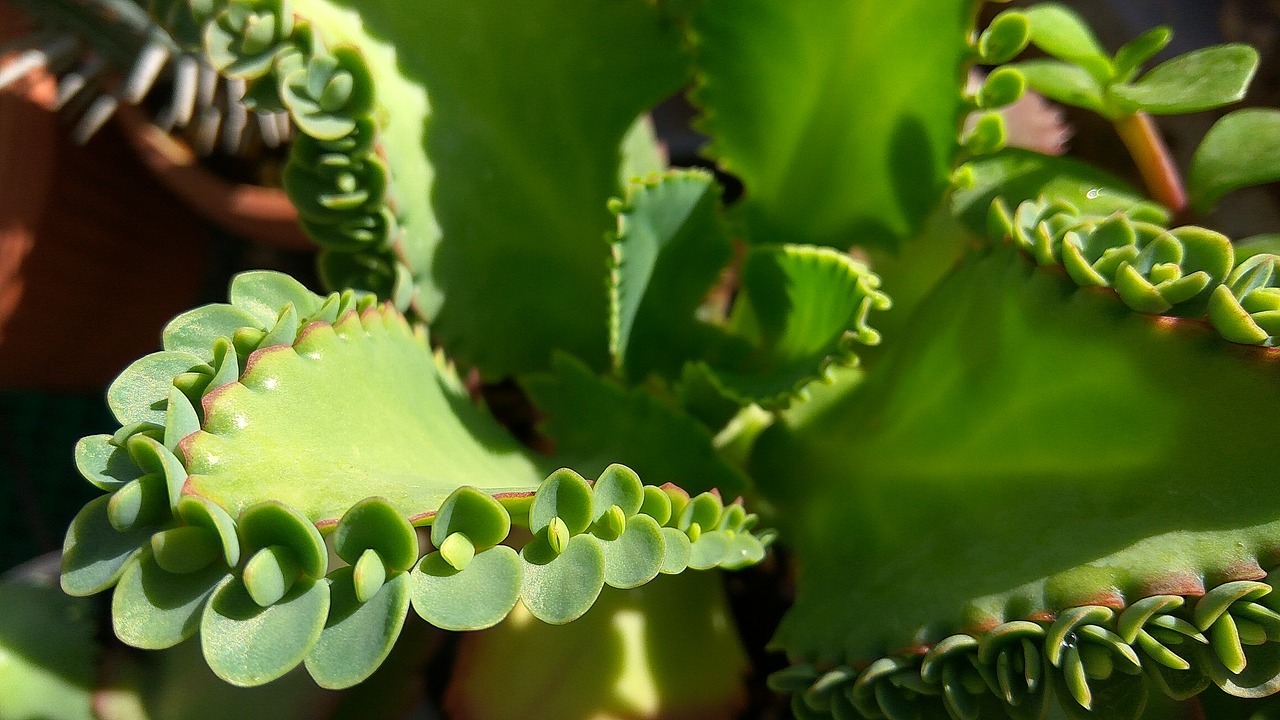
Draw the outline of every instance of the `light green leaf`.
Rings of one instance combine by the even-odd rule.
[[[424,342],[393,311],[382,310],[347,316],[335,326],[313,324],[294,346],[259,352],[256,363],[239,380],[208,399],[204,429],[187,441],[189,491],[220,503],[234,515],[256,502],[275,500],[301,510],[311,522],[335,522],[351,507],[372,494],[383,497],[404,516],[436,509],[458,486],[459,478],[477,478],[493,491],[535,487],[542,476],[528,456],[495,422],[453,391]]]
[[[149,531],[120,533],[111,524],[108,517],[109,496],[102,496],[91,501],[78,513],[68,529],[63,548],[61,586],[69,595],[82,596],[94,594],[114,585],[123,571],[126,563],[148,541]]]
[[[1096,78],[1078,65],[1053,59],[1037,59],[1016,63],[1010,66],[1020,70],[1026,79],[1028,86],[1045,96],[1060,103],[1088,109],[1101,114],[1107,114],[1103,87]]]
[[[137,561],[129,565],[115,589],[112,599],[112,627],[118,638],[135,647],[156,650],[174,646],[195,634],[200,626],[201,612],[215,588],[230,573],[224,564],[216,563],[194,573],[178,575],[166,571],[159,566],[149,551],[144,551]]]
[[[252,600],[240,578],[229,577],[215,590],[203,616],[200,630],[202,648],[209,667],[222,679],[232,684],[243,686],[259,685],[282,676],[303,661],[315,646],[325,626],[330,604],[329,584],[325,581],[302,580],[279,602],[265,609]]]
[[[1233,112],[1218,120],[1205,136],[1195,153],[1188,173],[1187,184],[1192,206],[1198,212],[1208,212],[1223,195],[1242,188],[1280,180],[1280,110],[1268,109],[1246,109]]]
[[[562,354],[555,359],[553,373],[529,377],[523,384],[534,403],[547,417],[543,428],[557,444],[554,460],[594,478],[615,461],[629,466],[650,484],[672,482],[695,493],[715,487],[730,498],[745,489],[746,478],[715,454],[710,431],[691,417],[658,401],[653,395],[642,390],[629,390],[598,376],[580,362]]]
[[[614,244],[614,271],[611,278],[612,310],[610,347],[614,365],[629,379],[636,382],[655,372],[666,378],[677,377],[684,363],[702,355],[713,336],[713,329],[695,317],[696,311],[731,256],[731,241],[720,213],[720,190],[712,175],[703,171],[674,171],[630,185],[626,200],[618,205],[618,230]]]
[[[426,621],[440,628],[459,631],[484,629],[498,623],[511,612],[520,596],[524,564],[514,550],[505,546],[498,546],[477,554],[463,571],[454,568],[437,552],[427,555],[411,573],[411,590],[414,609]]]
[[[1050,55],[1066,62],[1083,68],[1101,84],[1113,78],[1114,70],[1108,55],[1084,20],[1073,10],[1057,3],[1042,3],[1023,11],[1030,22],[1032,43]]]
[[[837,4],[820,0],[709,0],[696,5],[691,18],[701,76],[694,99],[706,113],[700,124],[713,141],[709,151],[746,186],[742,212],[751,242],[824,244],[844,248],[856,243],[892,246],[915,231],[943,193],[956,149],[956,121],[961,113],[960,68],[966,59],[973,12],[971,0],[901,0],[885,13],[883,0],[851,0]],[[904,49],[909,49],[911,62],[902,62]]]
[[[1110,86],[1110,96],[1124,103],[1134,110],[1140,110],[1155,114],[1178,114],[1196,112],[1215,108],[1242,100],[1257,68],[1259,59],[1257,51],[1247,45],[1229,44],[1199,49],[1174,58],[1156,67],[1133,83],[1123,83]]]
[[[555,624],[567,623],[579,617],[588,610],[595,601],[604,585],[605,577],[605,561],[600,542],[591,535],[578,535],[573,537],[559,554],[552,552],[546,543],[535,540],[526,545],[521,552],[524,568],[520,599],[533,615],[544,622]]]
[[[327,688],[347,688],[365,680],[383,663],[400,633],[410,605],[410,589],[409,574],[402,573],[386,583],[374,597],[363,603],[356,598],[351,567],[335,570],[329,577],[330,606],[325,626],[315,646],[305,660],[305,666],[318,685]]]

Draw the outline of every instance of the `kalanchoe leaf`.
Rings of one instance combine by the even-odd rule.
[[[572,470],[562,469],[557,471],[539,486],[530,510],[529,529],[536,533],[548,527],[557,517],[565,525],[568,533],[575,535],[586,531],[592,520],[592,496],[591,489],[583,478]]]
[[[346,562],[353,565],[360,561],[366,551],[375,550],[391,572],[405,572],[417,562],[419,551],[417,536],[409,522],[386,500],[379,498],[369,498],[356,504],[344,514],[333,533],[333,546],[337,555]],[[437,513],[437,525],[441,519]]]
[[[1003,149],[1007,140],[1007,131],[1003,117],[999,113],[989,112],[980,116],[972,128],[962,141],[964,147],[970,154],[981,155],[993,153]]]
[[[116,419],[123,425],[139,422],[150,422],[163,425],[165,418],[165,408],[174,376],[193,368],[202,368],[211,371],[198,356],[184,352],[158,352],[143,357],[132,364],[113,381],[107,392],[107,400]]]
[[[291,591],[277,603],[265,608],[253,601],[240,578],[228,577],[215,590],[202,617],[200,632],[203,651],[210,668],[222,679],[234,685],[246,686],[263,684],[281,676],[303,661],[317,644],[325,626],[330,604],[330,591],[328,582],[305,579],[295,583]]]
[[[283,74],[280,79],[281,98],[302,131],[320,140],[337,140],[355,131],[358,121],[372,110],[374,101],[374,83],[367,64],[359,50],[350,46],[334,47],[330,54],[311,55],[304,65]]]
[[[112,625],[117,638],[133,646],[146,649],[162,649],[171,647],[189,638],[199,630],[202,611],[217,585],[230,575],[227,567],[221,563],[211,563],[202,568],[179,574],[163,569],[151,551],[145,550],[137,561],[130,564],[117,585],[112,597]]]
[[[1246,109],[1230,113],[1218,120],[1205,136],[1193,156],[1187,182],[1192,208],[1201,213],[1209,211],[1223,195],[1242,188],[1280,180],[1280,110],[1266,109]],[[1248,158],[1248,162],[1240,162],[1245,153]]]
[[[402,573],[385,584],[375,596],[362,601],[357,595],[353,581],[353,568],[336,569],[329,577],[330,606],[327,620],[315,646],[306,657],[305,664],[309,673],[322,688],[348,688],[367,679],[385,660],[400,632],[408,612],[412,585],[409,575]]]
[[[248,507],[239,517],[238,526],[248,552],[273,549],[271,555],[276,557],[291,556],[279,562],[295,563],[297,572],[312,578],[324,577],[327,561],[327,551],[323,540],[313,524],[300,514],[297,510],[277,501],[267,501]],[[270,568],[276,563],[263,559],[266,568]]]
[[[1075,11],[1056,3],[1043,3],[1024,10],[1030,23],[1032,43],[1053,57],[1085,69],[1097,82],[1104,83],[1110,80],[1115,74],[1110,58],[1085,22]]]
[[[253,317],[257,323],[245,326],[268,330],[277,324],[281,309],[290,304],[303,316],[309,316],[319,307],[319,299],[303,285],[288,275],[267,271],[251,271],[236,275],[231,282],[229,294],[231,305]]]
[[[888,296],[879,290],[879,278],[862,264],[837,251],[809,246],[779,245],[752,248],[742,267],[742,288],[729,323],[733,338],[721,351],[720,356],[709,363],[712,375],[724,392],[744,402],[783,407],[808,383],[822,377],[831,364],[849,365],[855,362],[854,344],[876,345],[880,335],[869,326],[868,316],[872,310],[885,310],[892,306]]]
[[[1023,51],[1031,39],[1031,28],[1030,21],[1024,12],[1017,10],[1005,10],[996,16],[978,38],[978,50],[981,63],[995,65],[1007,63]]]
[[[1092,215],[1108,215],[1119,210],[1135,220],[1161,223],[1169,221],[1168,211],[1149,201],[1137,190],[1115,176],[1069,158],[1053,157],[1015,148],[1008,148],[1000,152],[972,160],[966,164],[972,171],[975,180],[970,187],[956,190],[952,198],[953,211],[971,232],[985,235],[989,208],[997,197],[1004,198],[1008,210],[1016,210],[1022,202],[1038,199],[1042,196],[1059,198],[1069,202],[1081,212]],[[1003,233],[991,232],[993,238]]]
[[[511,523],[509,512],[491,496],[470,487],[462,487],[450,495],[439,508],[432,523],[431,538],[433,544],[441,549],[451,536],[462,532],[478,552],[499,544],[509,534]],[[586,482],[570,471],[561,471],[562,475],[555,476],[547,491],[557,496],[554,501],[547,495],[536,495],[529,526],[535,531],[541,527],[532,527],[542,519],[541,511],[559,515],[561,507],[573,517],[577,517],[577,503],[586,503],[589,508],[589,496],[580,494]]]
[[[626,520],[623,531],[611,538],[597,537],[601,544],[604,560],[604,582],[610,586],[623,589],[637,587],[654,579],[662,569],[666,546],[662,529],[654,518],[644,515],[637,515]]]
[[[185,352],[201,357],[206,363],[214,360],[211,349],[217,339],[229,336],[241,327],[257,327],[265,330],[267,326],[247,312],[236,307],[223,304],[216,304],[199,307],[178,315],[166,325],[163,334],[164,350],[172,352]]]
[[[100,489],[109,492],[140,476],[142,472],[132,461],[126,449],[114,443],[112,436],[103,434],[85,437],[78,441],[75,450],[75,460],[77,468],[82,475]]]
[[[511,612],[520,596],[524,565],[516,552],[507,546],[497,546],[477,554],[461,571],[447,561],[439,551],[426,555],[413,571],[411,588],[414,609],[425,620],[435,626],[450,630],[474,630],[486,628],[498,623]]]
[[[1248,257],[1235,268],[1225,284],[1214,289],[1208,307],[1209,319],[1224,337],[1234,342],[1272,347],[1280,342],[1280,256],[1265,253]]]
[[[204,44],[208,59],[220,72],[229,77],[247,79],[262,77],[270,70],[276,54],[293,31],[293,13],[287,0],[238,0],[230,4],[209,24],[205,26]]]
[[[629,185],[626,200],[613,205],[618,218],[611,283],[611,326],[610,349],[614,365],[635,382],[652,372],[674,379],[687,361],[702,357],[712,339],[712,329],[695,317],[697,309],[731,257],[731,241],[720,210],[720,188],[709,173],[698,171],[677,171]]]
[[[1199,49],[1166,61],[1132,83],[1120,83],[1109,87],[1109,95],[1132,110],[1140,110],[1154,114],[1177,114],[1195,112],[1216,108],[1242,100],[1258,65],[1258,52],[1247,45],[1229,44]]]
[[[61,587],[70,595],[85,596],[97,593],[115,584],[127,563],[147,541],[149,533],[145,531],[119,532],[113,527],[108,518],[109,497],[104,496],[91,501],[79,512],[69,527],[63,549]]]
[[[835,4],[813,0],[729,2],[722,0],[694,4],[691,26],[698,45],[699,79],[693,98],[704,111],[701,126],[711,138],[710,153],[745,184],[745,195],[740,211],[748,240],[754,243],[810,243],[845,248],[856,242],[890,248],[917,231],[944,190],[955,151],[955,122],[961,110],[957,84],[970,47],[954,41],[967,33],[973,7],[967,0],[905,0],[887,14],[877,0],[864,0]],[[898,63],[903,48],[913,48],[914,62]],[[853,68],[888,68],[873,78]],[[867,177],[889,178],[893,181],[867,183]]]
[[[991,110],[999,109],[1017,102],[1022,96],[1027,86],[1026,78],[1019,70],[1013,67],[1001,67],[990,73],[985,80],[978,94],[977,99],[980,108]]]
[[[600,542],[592,535],[574,535],[559,553],[553,552],[547,543],[537,536],[520,552],[525,564],[519,597],[533,615],[544,622],[555,624],[570,622],[585,613],[596,600],[605,581],[605,561]]]

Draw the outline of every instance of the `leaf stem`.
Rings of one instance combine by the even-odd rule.
[[[1150,115],[1143,112],[1137,112],[1114,120],[1115,128],[1135,162],[1152,197],[1179,216],[1187,211],[1187,197],[1180,174],[1164,141]]]

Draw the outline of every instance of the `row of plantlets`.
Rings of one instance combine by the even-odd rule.
[[[1278,255],[1271,235],[1234,243],[1222,233],[1192,225],[1169,228],[1170,218],[1210,209],[1225,193],[1280,177],[1271,145],[1280,134],[1280,113],[1242,110],[1222,118],[1198,149],[1185,185],[1150,116],[1201,111],[1241,100],[1258,63],[1254,50],[1237,44],[1200,49],[1139,72],[1171,39],[1169,28],[1155,28],[1110,56],[1076,14],[1057,4],[1002,12],[976,42],[974,51],[997,63],[1013,59],[1029,41],[1049,56],[995,68],[986,83],[1027,85],[1061,102],[1092,109],[1111,120],[1131,152],[1152,199],[1101,171],[1074,162],[1006,148],[996,120],[975,123],[968,146],[996,152],[972,159],[958,170],[952,208],[965,227],[988,236],[922,301],[888,353],[860,384],[808,415],[796,413],[770,428],[755,447],[753,475],[762,483],[801,457],[787,490],[773,490],[794,522],[781,529],[806,563],[797,603],[776,638],[796,663],[770,680],[777,690],[792,693],[796,718],[1044,717],[1051,704],[1070,718],[1160,717],[1214,685],[1229,695],[1257,700],[1280,690],[1280,609],[1272,592],[1280,556],[1280,521],[1260,459],[1275,457],[1273,422],[1280,406],[1275,370]],[[1260,162],[1248,162],[1250,140],[1264,143]]]

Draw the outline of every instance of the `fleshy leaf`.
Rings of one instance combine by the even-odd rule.
[[[350,568],[339,568],[329,576],[330,605],[327,619],[318,641],[305,660],[306,668],[319,686],[329,688],[347,688],[365,680],[382,664],[400,633],[410,605],[410,589],[409,574],[403,573],[387,582],[375,596],[364,602],[357,600]]]
[[[1121,211],[1136,219],[1160,222],[1168,221],[1168,211],[1149,201],[1138,191],[1122,180],[1105,172],[1071,159],[1055,157],[1015,148],[1008,148],[998,153],[973,160],[965,165],[972,172],[973,184],[956,190],[952,198],[953,211],[971,232],[981,235],[985,234],[989,209],[996,198],[1003,198],[1009,208],[1016,208],[1021,202],[1045,196],[1065,200],[1083,212],[1096,215],[1105,215]]]
[[[1188,174],[1187,183],[1192,205],[1198,212],[1208,212],[1223,195],[1242,188],[1280,180],[1280,111],[1271,109],[1247,109],[1233,112],[1218,120],[1205,136],[1195,153]],[[1248,162],[1241,162],[1241,153],[1247,153]]]
[[[523,384],[537,407],[548,416],[543,428],[555,441],[557,453],[553,460],[595,477],[614,461],[625,464],[651,483],[673,482],[694,492],[717,488],[730,497],[745,490],[745,477],[716,454],[710,433],[692,417],[664,405],[650,394],[641,390],[627,390],[611,381],[597,376],[580,362],[563,354],[555,359],[553,374],[529,377]]]
[[[705,112],[701,127],[712,138],[711,153],[746,186],[742,216],[752,243],[814,243],[846,248],[855,242],[890,247],[917,230],[944,190],[956,147],[956,120],[962,111],[958,82],[973,10],[969,0],[904,0],[885,13],[881,0],[856,0],[835,4],[814,0],[712,0],[695,4],[692,19],[700,75],[694,98]],[[902,48],[911,48],[912,62],[900,63]]]
[[[251,598],[240,578],[230,577],[216,588],[203,616],[200,631],[203,650],[209,666],[220,678],[234,685],[248,686],[262,684],[281,676],[303,661],[315,646],[324,628],[330,604],[329,584],[324,581],[303,580],[296,583],[288,595],[270,607],[261,607]]]
[[[193,368],[207,367],[198,356],[183,352],[158,352],[146,356],[134,362],[112,382],[107,394],[108,403],[117,420],[123,425],[139,422],[163,424],[169,392],[174,377]]]
[[[1110,58],[1084,20],[1073,10],[1057,3],[1041,3],[1023,11],[1030,22],[1032,43],[1053,57],[1081,67],[1100,82],[1107,82],[1114,73]]]
[[[104,496],[90,501],[75,517],[67,533],[63,549],[61,586],[69,595],[82,596],[94,594],[114,585],[123,571],[125,565],[149,538],[148,531],[118,532],[109,521],[107,509],[110,497]]]
[[[437,552],[427,555],[413,571],[411,589],[415,611],[431,624],[449,630],[475,630],[490,627],[508,615],[521,595],[522,565],[519,555],[509,547],[498,546],[477,554],[463,571],[456,569]]]
[[[1199,49],[1166,61],[1132,83],[1119,83],[1110,88],[1110,95],[1133,108],[1155,114],[1179,114],[1208,110],[1242,100],[1256,70],[1259,59],[1257,51],[1247,45],[1231,44]]]
[[[843,253],[825,248],[787,245],[751,248],[742,269],[742,286],[730,322],[730,331],[738,344],[727,346],[710,364],[713,376],[726,393],[747,403],[752,402],[770,406],[786,405],[807,383],[822,377],[831,364],[849,365],[855,362],[854,344],[876,345],[880,335],[867,324],[871,310],[887,310],[892,302],[879,289],[879,278],[863,265]]]
[[[626,201],[617,204],[618,230],[614,244],[614,270],[612,276],[612,329],[610,345],[614,366],[622,370],[627,378],[637,382],[653,371],[667,378],[676,378],[683,363],[703,355],[713,331],[694,314],[731,256],[731,242],[720,213],[720,189],[711,175],[702,171],[674,171],[660,177],[629,185]]]
[[[555,553],[537,537],[522,549],[521,556],[525,561],[520,598],[532,614],[542,621],[553,624],[567,623],[579,617],[592,606],[604,585],[605,575],[605,561],[599,540],[589,535],[578,535],[571,538],[561,553]]]
[[[96,435],[83,438],[76,443],[75,458],[77,468],[82,475],[100,489],[107,491],[115,490],[130,481],[138,478],[143,473],[132,461],[126,448],[113,444],[111,435]]]
[[[150,552],[144,552],[137,562],[130,564],[117,585],[112,598],[112,626],[117,637],[132,646],[147,649],[162,649],[174,646],[192,636],[199,630],[202,610],[215,588],[230,573],[225,565],[216,563],[195,572],[181,575],[168,572],[159,566]]]
[[[348,563],[354,565],[368,549],[375,550],[392,571],[400,572],[407,571],[416,563],[419,553],[417,536],[408,521],[387,502],[379,498],[370,498],[356,504],[344,514],[333,534],[333,546],[338,556]]]

